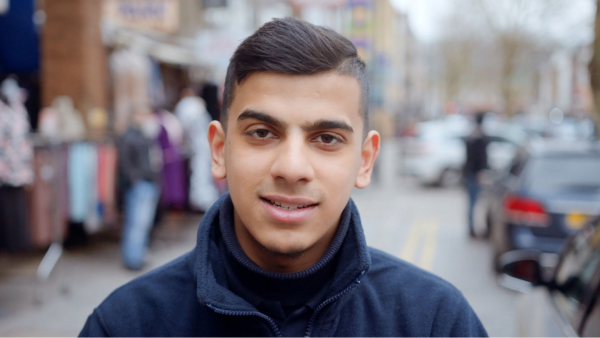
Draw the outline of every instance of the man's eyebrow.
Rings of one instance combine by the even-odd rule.
[[[247,119],[255,119],[263,122],[272,126],[284,129],[287,125],[286,123],[268,114],[250,109],[246,109],[238,116],[237,121],[241,121]]]
[[[310,132],[318,130],[339,129],[345,130],[352,133],[354,132],[353,128],[344,121],[334,120],[329,120],[321,119],[309,124],[302,127],[306,132]]]

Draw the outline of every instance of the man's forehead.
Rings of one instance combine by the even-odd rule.
[[[292,75],[261,72],[252,74],[235,87],[235,95],[230,110],[230,121],[234,121],[244,111],[248,109],[286,118],[297,118],[301,116],[308,120],[323,119],[344,119],[348,123],[363,123],[360,114],[360,87],[357,80],[351,77],[330,72],[311,75]]]

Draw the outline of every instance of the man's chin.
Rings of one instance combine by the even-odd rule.
[[[263,246],[263,249],[270,255],[275,258],[282,258],[297,259],[303,256],[307,249],[295,247],[289,248],[282,248],[267,246]]]

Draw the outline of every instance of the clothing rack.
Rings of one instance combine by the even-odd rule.
[[[52,242],[41,261],[37,269],[36,276],[36,286],[34,289],[34,304],[43,304],[42,288],[48,280],[51,274],[55,269],[63,253],[64,232],[61,228],[58,200],[58,195],[51,199],[49,210],[51,217],[51,238]],[[56,155],[61,144],[53,142],[46,145],[49,151],[52,155],[52,164],[45,164],[40,170],[40,178],[46,182],[51,187],[52,191],[58,191],[60,176],[57,169],[60,165]],[[61,293],[66,294],[69,292],[69,288],[64,279],[59,277],[60,283],[60,289]]]
[[[63,213],[66,206],[61,204],[67,203],[68,208],[68,201],[61,200],[61,195],[63,189],[69,185],[68,178],[64,174],[69,167],[69,163],[64,163],[62,158],[64,150],[77,143],[89,143],[97,145],[104,144],[114,144],[114,140],[109,137],[94,140],[90,139],[84,139],[76,141],[51,141],[40,137],[34,134],[31,139],[34,146],[37,152],[45,152],[44,155],[49,155],[37,170],[36,178],[45,184],[51,195],[47,207],[44,207],[44,214],[49,215],[50,244],[36,271],[36,286],[34,289],[34,304],[40,304],[44,302],[43,289],[53,273],[58,275],[60,294],[67,294],[71,291],[65,279],[61,274],[62,269],[60,262],[64,252],[64,248],[66,217],[69,217]]]

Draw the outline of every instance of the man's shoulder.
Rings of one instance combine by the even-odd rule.
[[[450,283],[438,276],[432,273],[394,256],[374,248],[369,248],[372,264],[368,274],[372,283],[383,289],[387,292],[395,292],[402,295],[403,298],[418,298],[422,301],[427,299],[434,300],[442,300],[454,302],[463,302],[464,298],[461,292]]]
[[[168,322],[187,314],[193,315],[198,303],[196,297],[196,286],[191,258],[193,258],[193,251],[192,251],[123,285],[111,293],[94,311],[91,317],[107,332],[113,335],[134,335],[138,336],[149,330],[161,330],[153,327],[159,317],[162,322]]]
[[[202,335],[196,324],[196,319],[205,315],[205,311],[201,308],[197,299],[194,257],[194,250],[170,262],[131,281],[112,292],[94,311],[89,317],[80,335],[87,336],[177,336]]]

